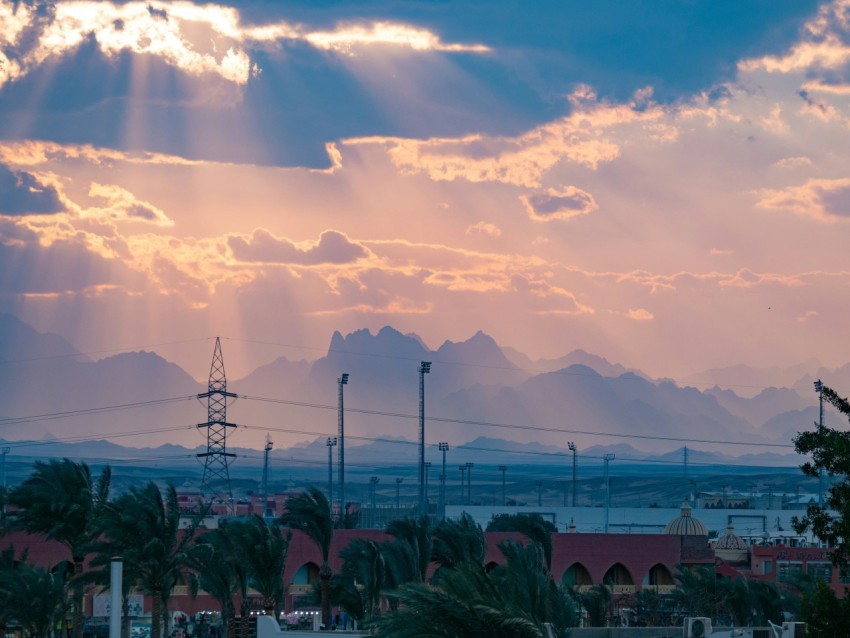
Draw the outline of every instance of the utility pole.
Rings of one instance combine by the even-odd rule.
[[[346,513],[345,479],[344,432],[344,386],[348,383],[349,373],[342,373],[337,381],[338,385],[338,437],[339,441],[338,456],[338,462],[340,502],[340,520],[344,525]]]
[[[399,519],[401,517],[400,512],[401,511],[400,504],[400,485],[403,481],[403,477],[398,477],[395,479],[396,485],[396,519]]]
[[[263,517],[269,516],[268,499],[268,479],[269,455],[273,445],[270,435],[267,434],[265,447],[264,450],[264,461],[261,487],[262,505]]]
[[[236,427],[234,423],[228,423],[226,418],[227,398],[237,398],[235,393],[227,392],[226,376],[221,349],[220,338],[216,337],[208,384],[208,392],[196,395],[200,399],[207,399],[208,422],[196,425],[200,428],[207,428],[207,452],[196,454],[200,458],[204,458],[204,469],[201,490],[202,495],[210,494],[212,482],[217,478],[224,483],[219,494],[226,496],[228,511],[232,510],[233,502],[229,476],[228,459],[236,455],[226,451],[226,429]]]
[[[446,482],[447,478],[446,473],[446,454],[449,449],[449,444],[446,442],[439,442],[438,447],[439,450],[442,454],[442,472],[440,478],[440,516],[443,521],[445,518],[446,496]]]
[[[572,452],[573,459],[572,466],[572,507],[576,507],[576,498],[577,464],[577,447],[573,441],[568,442],[568,447]]]
[[[604,522],[604,533],[608,534],[609,522],[610,494],[609,467],[609,462],[615,458],[615,454],[611,453],[607,453],[603,455],[604,467],[605,491]]]
[[[467,483],[468,487],[467,494],[467,505],[471,505],[471,482],[472,468],[474,467],[474,463],[468,462],[465,464],[468,470],[467,475]]]
[[[503,506],[506,506],[506,474],[507,469],[508,469],[506,465],[500,465],[498,468],[502,475],[502,488]]]
[[[331,514],[333,511],[333,480],[332,457],[332,450],[337,444],[337,437],[327,437],[326,445],[328,449],[328,500],[331,511]]]
[[[420,516],[427,514],[425,488],[425,390],[424,375],[430,373],[431,362],[421,361],[418,369],[419,377],[419,498],[418,507]]]

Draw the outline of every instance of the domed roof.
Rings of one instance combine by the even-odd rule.
[[[733,525],[730,523],[727,527],[726,534],[718,538],[715,545],[715,549],[722,550],[746,550],[747,546],[744,540],[735,534]]]
[[[681,511],[681,515],[668,523],[664,530],[664,534],[684,536],[708,536],[708,531],[704,524],[697,519],[691,516],[691,507],[686,501],[682,504]]]

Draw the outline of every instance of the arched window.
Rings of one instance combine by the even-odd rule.
[[[576,587],[593,585],[592,580],[588,571],[582,564],[577,562],[570,566],[565,572],[561,580],[564,585]]]
[[[309,562],[302,565],[293,575],[291,583],[297,585],[305,585],[315,583],[319,578],[319,566],[312,562]]]
[[[627,568],[621,563],[615,563],[605,574],[603,578],[603,584],[611,586],[618,585],[625,585],[629,586],[634,585],[633,579]]]
[[[676,584],[673,576],[669,569],[664,565],[659,563],[651,567],[642,584],[644,586],[671,586]]]

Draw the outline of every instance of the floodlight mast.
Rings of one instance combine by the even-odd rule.
[[[821,380],[817,379],[814,383],[814,387],[819,396],[819,413],[818,430],[820,434],[824,427],[824,418],[823,391],[824,387]],[[819,468],[818,472],[819,484],[819,494],[818,498],[819,506],[823,507],[824,481],[824,473],[823,468]]]
[[[420,365],[418,369],[419,375],[419,504],[419,512],[421,516],[427,515],[427,505],[425,497],[425,436],[424,432],[425,408],[425,394],[424,375],[430,373],[431,362],[421,361]]]
[[[340,512],[340,520],[344,523],[346,512],[345,479],[344,432],[344,387],[348,382],[349,374],[343,372],[337,381],[338,385],[338,460]]]

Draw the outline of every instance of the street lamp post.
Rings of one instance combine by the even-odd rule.
[[[498,468],[502,475],[502,488],[503,506],[506,506],[506,483],[505,478],[507,469],[508,469],[506,465],[500,465]]]
[[[419,504],[418,502],[420,516],[427,514],[425,499],[426,499],[425,488],[425,435],[424,431],[425,425],[425,392],[424,375],[430,372],[431,362],[421,361],[418,369],[419,377]]]
[[[576,490],[577,468],[577,447],[573,441],[568,442],[568,447],[572,452],[573,457],[572,470],[572,507],[576,507]]]
[[[332,458],[332,450],[337,444],[337,437],[328,437],[326,443],[328,450],[328,501],[332,511],[333,509],[333,481]]]
[[[442,472],[440,478],[440,515],[442,519],[445,519],[446,496],[446,454],[449,449],[449,444],[446,442],[439,442],[438,448],[442,454]]]
[[[467,492],[467,505],[471,505],[471,482],[472,468],[474,467],[474,463],[468,462],[465,464],[468,470],[467,475],[467,483],[468,487]]]
[[[344,386],[348,384],[349,373],[342,373],[337,381],[338,385],[338,437],[339,441],[338,456],[339,487],[340,497],[340,519],[344,525],[346,512],[345,482],[344,429]]]

